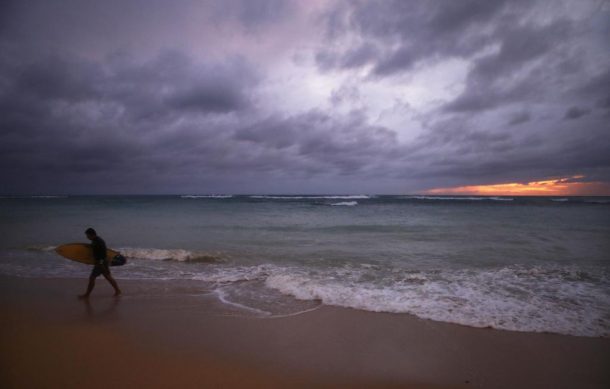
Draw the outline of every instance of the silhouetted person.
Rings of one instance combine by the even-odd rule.
[[[79,298],[88,298],[95,286],[95,281],[98,276],[103,275],[107,281],[111,284],[115,291],[115,296],[121,295],[121,291],[119,288],[117,283],[111,275],[108,262],[106,258],[106,245],[103,239],[97,235],[96,231],[92,228],[88,228],[85,232],[86,236],[91,242],[95,264],[90,275],[87,290],[84,294],[79,296]]]

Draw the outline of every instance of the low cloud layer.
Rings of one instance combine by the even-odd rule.
[[[140,2],[97,3],[65,1],[50,6],[48,2],[6,3],[0,37],[0,191],[6,194],[37,193],[412,193],[432,188],[529,181],[578,176],[581,181],[609,182],[610,178],[610,53],[608,42],[610,8],[596,2],[564,1],[551,8],[545,2],[343,1],[320,2],[234,1],[227,3],[156,2],[139,17]],[[111,17],[107,26],[97,24],[80,36],[74,36],[99,11]],[[123,40],[107,39],[117,31],[127,34]],[[37,26],[26,33],[23,25]]]

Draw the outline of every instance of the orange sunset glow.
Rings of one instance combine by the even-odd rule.
[[[568,177],[523,183],[504,183],[498,184],[466,186],[430,189],[424,192],[425,194],[446,195],[484,195],[496,196],[500,195],[533,196],[550,196],[593,195],[610,195],[610,183],[597,181],[589,182],[580,181],[586,177],[579,175]]]

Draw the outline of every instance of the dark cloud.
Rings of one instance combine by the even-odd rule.
[[[455,2],[435,1],[429,2],[395,0],[391,1],[367,1],[341,2],[327,19],[328,37],[341,40],[344,34],[357,33],[361,41],[354,47],[333,47],[322,50],[317,57],[318,63],[323,69],[334,68],[346,68],[372,65],[374,75],[384,76],[407,71],[419,62],[445,56],[468,57],[480,50],[482,46],[490,43],[493,23],[508,13],[506,1],[482,1],[476,0]]]
[[[329,70],[336,67],[345,69],[358,68],[367,65],[372,59],[376,58],[379,54],[377,47],[370,43],[366,43],[349,49],[343,52],[341,56],[338,56],[330,50],[324,49],[320,51],[316,54],[316,59],[318,66],[324,70]]]
[[[610,139],[607,135],[608,129],[604,115],[589,115],[582,118],[577,131],[570,122],[563,121],[552,116],[544,120],[522,122],[516,131],[515,126],[499,127],[491,131],[476,128],[474,118],[468,119],[457,116],[434,123],[428,131],[413,143],[408,161],[418,165],[418,171],[429,177],[435,177],[436,182],[444,182],[443,186],[481,184],[492,182],[536,181],[543,177],[553,177],[570,176],[583,174],[589,179],[605,181],[610,180]]]
[[[490,109],[508,103],[539,98],[563,81],[563,72],[561,67],[569,54],[569,46],[565,43],[574,26],[564,20],[559,20],[543,26],[527,26],[511,27],[497,33],[498,50],[491,54],[485,55],[474,61],[474,66],[468,75],[464,92],[444,107],[446,111],[469,112]]]
[[[581,108],[574,106],[576,107],[570,107],[565,114],[564,119],[568,120],[577,119],[589,113],[590,111],[591,110]]]
[[[557,91],[578,85],[589,84],[589,97],[597,99],[598,106],[609,100],[606,72],[601,77],[584,71],[589,56],[598,56],[582,48],[597,39],[600,31],[574,21],[570,12],[556,12],[543,3],[531,3],[495,1],[426,2],[412,1],[356,1],[339,3],[327,17],[327,37],[336,45],[326,45],[316,53],[316,60],[321,70],[345,70],[366,67],[372,77],[391,77],[444,60],[455,58],[472,61],[463,92],[443,107],[446,112],[474,113],[525,101],[536,101],[558,95]],[[544,22],[535,16],[537,12],[546,15]]]
[[[170,171],[184,162],[182,151],[208,152],[218,137],[214,132],[222,129],[222,123],[230,120],[231,116],[249,109],[251,102],[249,92],[257,80],[256,73],[242,59],[228,60],[221,64],[197,64],[180,52],[166,52],[149,61],[137,61],[124,57],[98,63],[55,57],[26,59],[16,64],[3,63],[5,83],[0,91],[0,138],[2,142],[2,175],[5,182],[14,184],[17,188],[25,181],[44,176],[83,176],[93,174],[148,177],[157,170]],[[183,148],[176,148],[176,143],[182,144]],[[216,123],[212,128],[207,121]]]
[[[344,103],[348,104],[350,103],[355,104],[359,102],[360,98],[360,93],[358,89],[355,85],[344,85],[339,88],[335,90],[331,93],[330,99],[331,103],[335,106]]]
[[[610,60],[602,34],[610,23],[595,15],[585,19],[579,1],[550,6],[543,2],[499,1],[335,1],[320,9],[315,22],[323,24],[324,38],[316,40],[320,24],[294,26],[306,4],[276,0],[212,2],[117,1],[97,2],[67,0],[60,2],[8,2],[0,6],[0,192],[145,193],[207,192],[402,192],[447,186],[535,180],[578,175],[602,181],[610,180],[610,141],[608,122],[610,102]],[[439,75],[448,79],[429,105],[417,104],[417,90],[409,84],[422,69],[457,60],[466,71]],[[265,39],[286,40],[263,51]],[[308,68],[307,58],[314,58],[316,69]],[[414,94],[414,99],[402,99],[404,91]],[[273,52],[277,46],[287,55]]]
[[[230,112],[234,110],[239,109],[246,105],[242,95],[239,90],[224,88],[221,87],[221,82],[216,85],[199,85],[189,90],[183,91],[169,98],[168,102],[172,107],[203,112]]]
[[[251,126],[240,129],[235,133],[235,139],[251,143],[253,147],[283,151],[284,162],[291,161],[295,171],[317,172],[347,174],[365,173],[376,169],[376,165],[396,154],[396,134],[382,127],[368,125],[361,114],[354,112],[344,117],[336,118],[326,113],[318,111],[312,111],[291,117],[269,117]],[[277,168],[286,168],[281,163]]]
[[[571,92],[577,97],[581,99],[593,101],[596,106],[603,109],[607,109],[610,108],[610,62],[605,70],[604,68],[601,73],[595,75],[582,84],[575,86]]]
[[[100,82],[99,76],[101,69],[94,64],[81,61],[69,62],[62,58],[53,56],[45,58],[36,59],[28,63],[19,64],[19,69],[14,69],[15,75],[15,81],[12,92],[17,95],[22,94],[28,94],[32,99],[49,100],[80,101],[89,99],[99,95],[100,91],[95,89]]]
[[[510,126],[520,125],[520,124],[528,122],[531,120],[531,115],[530,113],[526,111],[521,111],[523,112],[519,112],[512,115],[511,116],[507,124]]]
[[[113,57],[102,63],[55,57],[25,60],[13,67],[5,66],[4,76],[12,81],[0,92],[0,129],[3,190],[33,190],[40,185],[52,188],[70,187],[73,192],[102,192],[110,190],[133,193],[150,190],[179,181],[174,188],[189,188],[185,181],[212,182],[217,185],[233,174],[238,182],[251,175],[266,175],[270,177],[301,177],[366,174],[376,169],[396,146],[396,134],[382,127],[369,125],[365,115],[356,111],[342,117],[315,110],[301,114],[261,116],[255,112],[250,93],[258,81],[256,74],[243,60],[226,61],[221,64],[200,64],[179,52],[165,52],[149,61],[137,61],[125,56]],[[106,185],[96,185],[94,176]]]
[[[424,120],[425,132],[406,148],[401,163],[414,168],[402,175],[436,182],[435,186],[444,186],[539,179],[543,177],[582,174],[605,180],[610,179],[610,144],[607,117],[584,106],[605,110],[610,100],[610,58],[604,54],[601,31],[606,31],[610,23],[603,22],[604,28],[594,28],[585,21],[576,21],[571,12],[575,4],[559,4],[555,10],[542,3],[496,2],[483,1],[461,2],[434,2],[384,1],[380,2],[341,2],[327,20],[328,39],[338,44],[326,45],[317,54],[316,59],[321,71],[337,70],[368,69],[372,79],[394,79],[439,62],[457,58],[470,63],[462,92],[450,100],[446,100]],[[593,6],[588,12],[597,12]]]
[[[231,0],[214,3],[216,17],[221,18],[233,17],[237,19],[248,29],[255,29],[270,23],[276,23],[281,21],[288,13],[294,9],[294,3],[288,2],[281,0]]]
[[[175,69],[174,78],[182,77],[185,84],[169,93],[166,100],[171,107],[202,112],[229,112],[241,110],[247,108],[251,102],[246,90],[255,83],[256,78],[252,70],[240,59],[235,59],[231,61],[227,61],[220,66],[200,66],[190,70]],[[181,84],[174,79],[170,81],[172,85]],[[187,83],[193,84],[187,87]]]

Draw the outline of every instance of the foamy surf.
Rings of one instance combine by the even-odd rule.
[[[413,270],[366,264],[327,268],[320,268],[270,265],[242,266],[218,265],[197,274],[192,278],[222,289],[222,298],[235,306],[241,306],[271,315],[274,305],[283,299],[261,289],[260,285],[300,301],[315,305],[319,303],[374,312],[407,313],[421,318],[470,326],[529,332],[546,332],[582,336],[610,336],[610,313],[607,305],[610,300],[610,276],[597,270],[585,271],[569,267],[540,267],[510,266],[494,269],[447,269]]]
[[[583,336],[610,336],[610,315],[608,311],[608,279],[603,280],[605,287],[587,280],[593,276],[582,272],[565,269],[555,269],[508,267],[496,270],[464,271],[394,272],[384,275],[382,280],[362,281],[372,277],[361,269],[343,270],[338,274],[331,272],[318,272],[294,270],[270,275],[265,282],[268,287],[301,300],[320,300],[325,304],[377,312],[408,313],[422,318],[471,326],[530,332],[547,332]]]
[[[275,314],[291,313],[323,303],[372,311],[407,313],[426,318],[475,326],[528,331],[542,331],[592,336],[608,336],[610,325],[610,270],[607,253],[609,197],[556,196],[530,197],[504,197],[419,195],[419,199],[407,196],[327,195],[303,195],[257,200],[247,195],[235,195],[232,199],[193,200],[170,196],[72,196],[64,200],[9,199],[0,201],[3,217],[0,221],[6,232],[0,245],[0,274],[28,277],[88,277],[89,267],[59,257],[51,245],[78,240],[86,223],[94,225],[109,244],[129,258],[127,265],[112,271],[116,278],[136,280],[163,280],[162,285],[197,285],[196,289],[210,292],[222,287],[224,300]],[[183,196],[228,196],[224,194],[190,194]],[[330,204],[342,204],[338,210]],[[567,198],[568,202],[552,201]]]
[[[228,258],[226,254],[218,252],[211,252],[194,250],[178,249],[139,248],[126,247],[114,249],[126,257],[132,259],[147,260],[189,262],[217,263],[227,262]],[[57,246],[29,246],[25,248],[27,251],[42,252],[53,252]]]
[[[489,327],[513,331],[546,332],[583,336],[610,336],[610,274],[604,267],[544,266],[513,265],[494,268],[433,268],[425,269],[378,263],[355,263],[340,265],[310,262],[299,265],[264,264],[252,265],[225,261],[222,254],[179,249],[121,248],[121,252],[131,259],[136,259],[115,272],[116,279],[198,281],[203,289],[213,291],[222,302],[249,313],[271,316],[297,313],[324,304],[376,312],[407,313],[422,318],[477,327]],[[33,251],[23,250],[24,254],[35,256],[0,264],[0,274],[24,277],[86,277],[86,267],[81,264],[63,260],[50,251],[51,247],[40,246]]]
[[[227,260],[227,256],[218,252],[209,252],[180,249],[168,249],[146,248],[135,248],[128,247],[116,249],[128,258],[146,260],[161,260],[170,261],[215,263],[224,262]]]
[[[25,249],[29,251],[34,251],[34,252],[38,251],[43,252],[50,252],[54,251],[57,246],[29,246]]]
[[[332,206],[354,206],[358,205],[358,202],[356,201],[351,201],[347,202],[340,202],[329,204]]]

